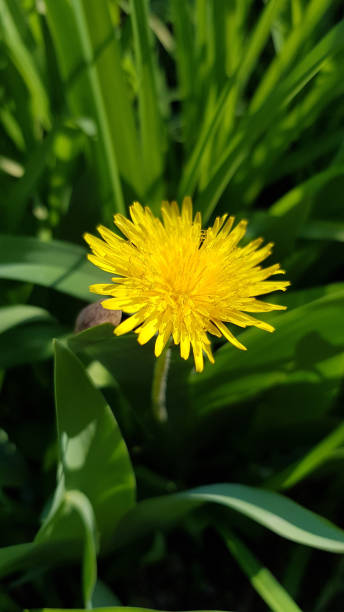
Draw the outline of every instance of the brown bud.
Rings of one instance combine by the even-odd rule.
[[[105,323],[110,323],[114,326],[116,326],[120,323],[122,316],[122,311],[118,310],[112,310],[104,309],[100,303],[105,300],[101,300],[87,306],[81,310],[76,319],[74,332],[77,333],[89,328],[95,326]]]

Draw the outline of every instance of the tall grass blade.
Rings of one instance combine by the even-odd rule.
[[[301,612],[301,610],[282,586],[268,569],[264,567],[243,542],[226,526],[222,524],[217,529],[222,537],[228,549],[250,581],[253,587],[273,612]]]
[[[276,490],[284,490],[290,488],[310,475],[319,467],[331,458],[333,451],[344,443],[344,423],[342,423],[319,443],[301,459],[274,476],[265,483],[266,487]]]
[[[15,0],[0,0],[0,31],[12,61],[26,85],[31,95],[34,115],[41,121],[45,128],[49,127],[50,119],[49,102],[45,84],[32,55],[22,39],[18,26],[18,12],[20,14],[20,9]]]
[[[125,213],[125,205],[114,143],[112,139],[107,111],[97,69],[94,60],[94,51],[92,45],[89,27],[85,13],[85,2],[78,0],[72,0],[72,5],[74,9],[76,21],[79,30],[82,49],[87,67],[91,89],[95,104],[100,131],[105,153],[104,160],[108,167],[110,181],[112,189],[112,205],[114,210]]]
[[[156,68],[150,30],[148,23],[147,0],[131,0],[130,4],[136,62],[136,66],[138,82],[138,93],[140,125],[141,146],[145,180],[145,197],[152,202],[153,209],[157,210],[163,196],[163,188],[162,179],[164,164],[163,154],[164,146],[164,136],[158,101]]]

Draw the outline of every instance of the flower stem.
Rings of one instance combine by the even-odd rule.
[[[170,361],[170,352],[169,343],[168,343],[161,354],[157,359],[155,365],[153,377],[152,392],[152,409],[155,420],[160,423],[166,422],[168,417],[166,406],[166,397],[167,377]]]

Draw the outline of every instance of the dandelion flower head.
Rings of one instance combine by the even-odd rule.
[[[131,315],[115,328],[114,333],[119,336],[135,329],[140,344],[144,344],[155,336],[155,356],[160,356],[171,335],[175,344],[179,345],[181,358],[188,359],[192,347],[197,372],[203,371],[203,354],[214,362],[209,335],[223,336],[238,349],[246,350],[244,345],[235,337],[228,327],[228,323],[244,328],[251,325],[270,332],[275,329],[269,324],[249,314],[284,309],[281,305],[267,303],[255,297],[277,290],[284,291],[290,283],[284,280],[266,280],[273,275],[285,273],[278,263],[265,268],[259,264],[271,254],[273,243],[262,245],[264,239],[258,238],[241,247],[239,243],[245,234],[247,222],[243,220],[234,226],[234,217],[226,215],[216,218],[212,227],[202,231],[200,212],[193,217],[191,198],[185,197],[180,211],[176,202],[163,202],[161,210],[162,220],[154,216],[149,207],[144,208],[136,201],[130,208],[131,221],[120,214],[114,215],[114,222],[124,238],[103,226],[97,228],[102,240],[87,233],[84,238],[94,253],[87,255],[91,262],[103,270],[113,275],[111,284],[97,284],[89,286],[91,292],[112,297],[102,302],[102,306],[107,309],[120,310]]]

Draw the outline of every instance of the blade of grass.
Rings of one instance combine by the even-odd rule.
[[[143,195],[143,175],[140,154],[137,145],[138,134],[136,129],[133,103],[126,82],[126,76],[122,67],[122,58],[119,42],[114,34],[113,27],[108,9],[107,2],[84,2],[83,7],[94,53],[95,68],[99,77],[99,84],[104,101],[104,106],[108,123],[108,127],[115,152],[120,173],[124,180],[130,187],[131,191],[130,196],[136,198]]]
[[[146,0],[130,0],[130,12],[132,24],[138,81],[138,92],[141,144],[145,179],[146,177],[145,192],[145,198],[152,198],[153,209],[160,207],[163,191],[162,178],[164,165],[163,154],[164,143],[163,126],[161,120],[157,89],[157,79],[151,35],[148,23],[148,9]]]
[[[334,72],[333,77],[318,79],[316,83],[297,105],[288,111],[272,128],[268,127],[268,131],[255,147],[253,152],[245,161],[240,170],[240,175],[234,179],[234,185],[241,195],[243,205],[251,205],[264,186],[274,180],[273,170],[276,166],[280,171],[281,157],[286,156],[289,161],[294,159],[295,153],[290,157],[290,147],[292,143],[298,143],[303,141],[302,134],[313,126],[317,119],[321,120],[321,115],[328,112],[328,107],[337,99],[342,99],[344,92],[344,82],[338,81],[338,73]],[[338,130],[328,128],[330,140],[335,133],[338,142]],[[326,136],[321,139],[321,147],[326,147]],[[248,174],[250,178],[249,184],[246,183]],[[301,165],[306,165],[301,157]],[[313,141],[313,149],[317,146]],[[295,168],[300,168],[300,164]]]
[[[329,5],[328,0],[311,0],[308,5],[306,12],[299,26],[293,29],[280,54],[276,56],[257,89],[254,95],[250,108],[251,112],[256,111],[262,104],[292,64],[300,48],[305,42],[319,22],[321,18],[328,9]]]
[[[300,22],[302,18],[303,12],[302,0],[292,0],[291,3],[292,21],[294,26],[298,25]]]
[[[343,423],[327,436],[300,460],[288,467],[265,482],[265,486],[274,490],[284,490],[290,488],[314,472],[320,466],[328,460],[332,458],[332,454],[334,450],[344,443],[344,423]]]
[[[285,0],[270,0],[262,12],[258,22],[252,34],[249,39],[249,42],[242,57],[240,59],[240,65],[237,71],[236,83],[231,93],[228,103],[226,122],[228,122],[228,129],[232,127],[234,122],[236,105],[240,94],[245,87],[250,77],[270,34],[272,25],[278,14],[285,4]]]
[[[208,184],[200,194],[198,201],[198,208],[205,211],[205,219],[209,218],[224,190],[237,170],[250,153],[257,138],[263,134],[265,130],[274,126],[274,120],[281,112],[320,69],[325,59],[334,55],[344,48],[344,20],[336,26],[321,40],[276,89],[272,91],[257,111],[246,118],[237,134],[232,139],[214,170],[214,174]]]
[[[300,236],[307,239],[344,242],[344,222],[339,221],[317,220],[309,220],[307,224],[301,229]]]
[[[38,144],[36,149],[31,152],[26,166],[24,175],[19,180],[15,182],[10,192],[7,197],[7,205],[5,211],[7,218],[7,228],[10,233],[17,229],[25,211],[29,199],[36,187],[38,182],[44,171],[54,146],[55,139],[59,132],[62,126],[62,121],[60,118],[55,124],[46,137]]]
[[[192,194],[200,174],[201,163],[203,158],[209,155],[209,150],[215,134],[225,117],[227,129],[226,136],[227,138],[233,122],[228,117],[234,118],[234,113],[237,99],[249,79],[269,35],[271,25],[284,0],[274,0],[270,2],[262,13],[255,30],[249,41],[243,60],[238,67],[234,77],[226,82],[215,106],[211,117],[208,123],[204,125],[199,137],[187,163],[181,181],[178,197],[180,200],[186,195]]]
[[[97,551],[98,545],[96,523],[93,508],[87,496],[78,490],[70,490],[65,492],[64,499],[65,503],[76,511],[83,525],[84,531],[84,547],[82,563],[82,576],[83,596],[84,604],[87,609],[92,608],[91,601],[97,578]]]
[[[225,525],[222,524],[216,528],[222,537],[228,549],[240,567],[249,579],[253,587],[273,612],[301,612],[301,610],[282,586],[268,569],[264,567],[243,542]]]
[[[38,118],[47,129],[50,123],[49,102],[46,88],[32,55],[26,46],[20,34],[17,24],[18,14],[15,19],[12,13],[14,8],[19,8],[8,0],[0,0],[0,29],[5,43],[12,61],[26,85],[32,98],[33,109]]]
[[[278,258],[282,257],[290,253],[297,238],[303,232],[302,228],[307,228],[308,222],[316,195],[326,184],[335,178],[344,175],[344,166],[338,166],[336,167],[331,167],[324,171],[317,174],[289,191],[269,208],[270,221],[267,221],[266,228],[268,229],[270,238],[277,241],[277,247],[275,252]]]
[[[195,67],[194,30],[192,26],[191,13],[191,6],[183,0],[171,0],[171,16],[176,40],[175,51],[175,57],[178,76],[179,93],[182,103],[183,126],[182,124],[184,145],[186,149],[190,148],[190,142],[195,123],[197,93],[196,89],[197,83],[197,75]]]
[[[85,12],[85,2],[78,0],[72,0],[72,4],[74,11],[77,25],[79,29],[81,43],[87,67],[91,89],[97,111],[97,115],[100,131],[104,146],[105,156],[105,162],[108,166],[108,170],[110,181],[112,188],[112,208],[125,214],[126,209],[123,195],[116,154],[109,124],[109,118],[107,112],[97,69],[94,60],[94,51],[92,46],[90,33]]]
[[[292,549],[288,563],[284,575],[283,584],[292,597],[296,598],[300,590],[302,580],[304,576],[312,554],[310,549],[303,546],[294,546]]]

